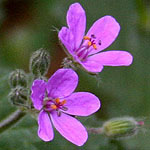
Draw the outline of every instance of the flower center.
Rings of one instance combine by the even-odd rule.
[[[66,100],[60,101],[60,99],[59,98],[53,99],[49,98],[45,98],[44,102],[43,103],[43,109],[48,112],[57,111],[58,116],[61,116],[61,110],[66,111],[69,109],[63,105],[65,105],[67,101]]]
[[[97,50],[97,46],[95,42],[96,37],[94,36],[96,35],[92,34],[91,37],[86,36],[85,35],[83,39],[88,41],[87,46],[88,44],[88,48],[92,46],[95,50]]]
[[[93,34],[91,34],[90,38],[89,36],[85,36],[84,35],[83,40],[88,42],[84,42],[84,44],[83,44],[79,47],[80,48],[75,51],[75,52],[79,59],[82,61],[86,60],[87,56],[88,58],[89,51],[90,53],[93,49],[96,50],[97,50],[97,44],[99,45],[101,45],[101,41],[99,39],[98,43],[96,43],[96,36]]]

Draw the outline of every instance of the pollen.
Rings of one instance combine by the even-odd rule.
[[[54,104],[53,105],[52,103],[51,108],[55,110],[57,109],[57,106]]]
[[[84,36],[83,39],[86,40],[91,40],[91,38],[87,36]]]
[[[97,49],[97,48],[96,44],[93,44],[93,47],[96,51]]]
[[[64,100],[61,102],[61,105],[67,104],[65,103],[68,101]]]
[[[88,41],[88,46],[91,46],[92,44],[92,42],[90,41]]]
[[[60,100],[59,98],[56,98],[55,101],[57,104],[61,101]]]

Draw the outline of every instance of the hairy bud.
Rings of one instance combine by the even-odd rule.
[[[137,122],[134,118],[130,117],[124,117],[120,118],[115,118],[108,121],[103,124],[102,130],[105,135],[109,137],[114,138],[127,137],[135,135],[139,130],[140,126],[141,126],[145,123],[143,122]]]
[[[9,98],[12,104],[19,106],[23,106],[27,104],[28,94],[28,90],[25,88],[19,86],[10,90],[12,91],[9,93]]]
[[[16,69],[16,70],[10,73],[9,79],[9,83],[12,88],[15,88],[17,86],[27,87],[27,79],[26,75],[24,71],[20,69]]]
[[[47,51],[43,50],[44,49],[40,49],[36,51],[32,54],[30,61],[30,70],[35,77],[38,77],[43,76],[47,73],[50,63],[50,57]]]

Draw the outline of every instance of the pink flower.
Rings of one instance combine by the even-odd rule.
[[[82,66],[86,71],[94,73],[101,72],[103,68],[103,66],[129,66],[132,62],[133,58],[131,54],[125,51],[119,51],[114,50],[105,52],[97,53],[105,49],[109,46],[111,45],[118,35],[120,30],[120,26],[116,20],[111,16],[105,16],[97,20],[92,26],[89,30],[85,36],[86,18],[85,11],[79,3],[75,3],[70,6],[68,11],[67,14],[67,20],[68,28],[66,27],[62,27],[62,28],[59,32],[58,36],[61,41],[67,50],[67,53],[72,57],[74,61]]]
[[[88,92],[74,92],[75,89],[78,83],[78,77],[76,73],[71,69],[58,69],[50,79],[46,82],[43,80],[35,80],[33,83],[31,90],[32,92],[31,97],[33,104],[35,108],[36,109],[40,111],[38,118],[38,124],[39,126],[38,131],[38,135],[42,140],[47,141],[51,141],[54,137],[54,133],[53,131],[51,122],[52,122],[57,131],[69,141],[79,146],[82,146],[86,141],[88,137],[87,131],[86,130],[82,124],[75,118],[69,115],[82,116],[87,116],[92,114],[97,111],[100,107],[100,102],[98,98],[94,95]]]

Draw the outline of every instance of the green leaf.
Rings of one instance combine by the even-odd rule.
[[[12,106],[8,100],[8,94],[10,90],[10,88],[8,82],[9,73],[10,73],[8,70],[4,69],[0,69],[1,74],[0,75],[0,120],[2,120],[12,112],[15,110],[15,107]]]

